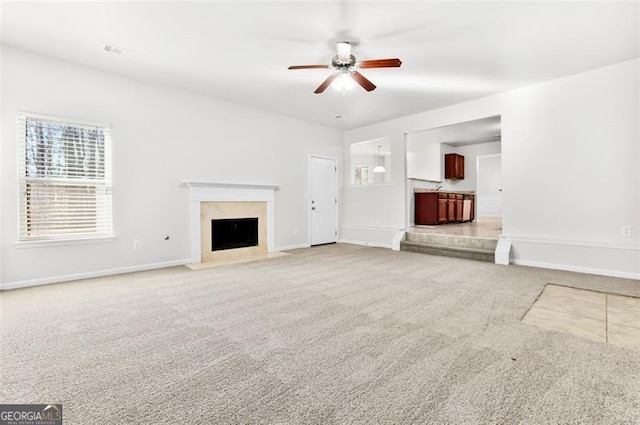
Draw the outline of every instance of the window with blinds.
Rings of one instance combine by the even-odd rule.
[[[111,131],[109,127],[72,122],[59,118],[26,114],[18,116],[19,194],[19,241],[55,240],[106,237],[113,236],[112,225],[112,197],[110,153],[111,145]]]

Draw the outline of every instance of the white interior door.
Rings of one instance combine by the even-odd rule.
[[[337,162],[333,159],[314,157],[310,157],[310,195],[309,199],[310,213],[310,245],[316,245],[337,242],[338,215],[337,192]]]
[[[501,154],[492,154],[494,155],[477,156],[477,215],[480,217],[502,217],[502,183],[501,160]]]

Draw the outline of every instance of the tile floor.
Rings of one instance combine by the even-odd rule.
[[[566,287],[551,284],[546,286],[543,292],[523,318],[523,322],[593,340],[640,351],[640,298],[635,298]]]
[[[441,234],[459,236],[463,236],[498,239],[502,232],[502,222],[501,217],[482,217],[473,222],[467,223],[456,223],[431,226],[411,226],[408,231],[416,233]]]

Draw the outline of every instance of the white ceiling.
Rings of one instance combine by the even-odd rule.
[[[501,141],[501,116],[493,116],[485,118],[436,128],[408,134],[408,140],[411,140],[412,151],[419,151],[420,148],[432,143],[442,143],[453,146],[464,146]]]
[[[347,129],[419,112],[639,57],[639,7],[637,2],[617,3],[537,2],[533,3],[355,2],[148,2],[76,2],[23,2],[2,3],[2,43],[129,76],[164,83],[281,114],[342,129]],[[328,74],[328,70],[286,70],[290,64],[328,64],[335,53],[334,43],[337,39],[355,42],[353,53],[360,60],[398,57],[404,62],[401,68],[362,70],[363,74],[379,87],[369,94],[358,87],[344,95],[331,89],[320,95],[312,93]],[[131,60],[102,52],[103,41],[135,51]]]

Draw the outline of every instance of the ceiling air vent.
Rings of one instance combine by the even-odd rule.
[[[112,44],[107,43],[103,43],[103,50],[110,53],[128,58],[131,58],[133,54],[134,53],[130,50],[119,47]]]

